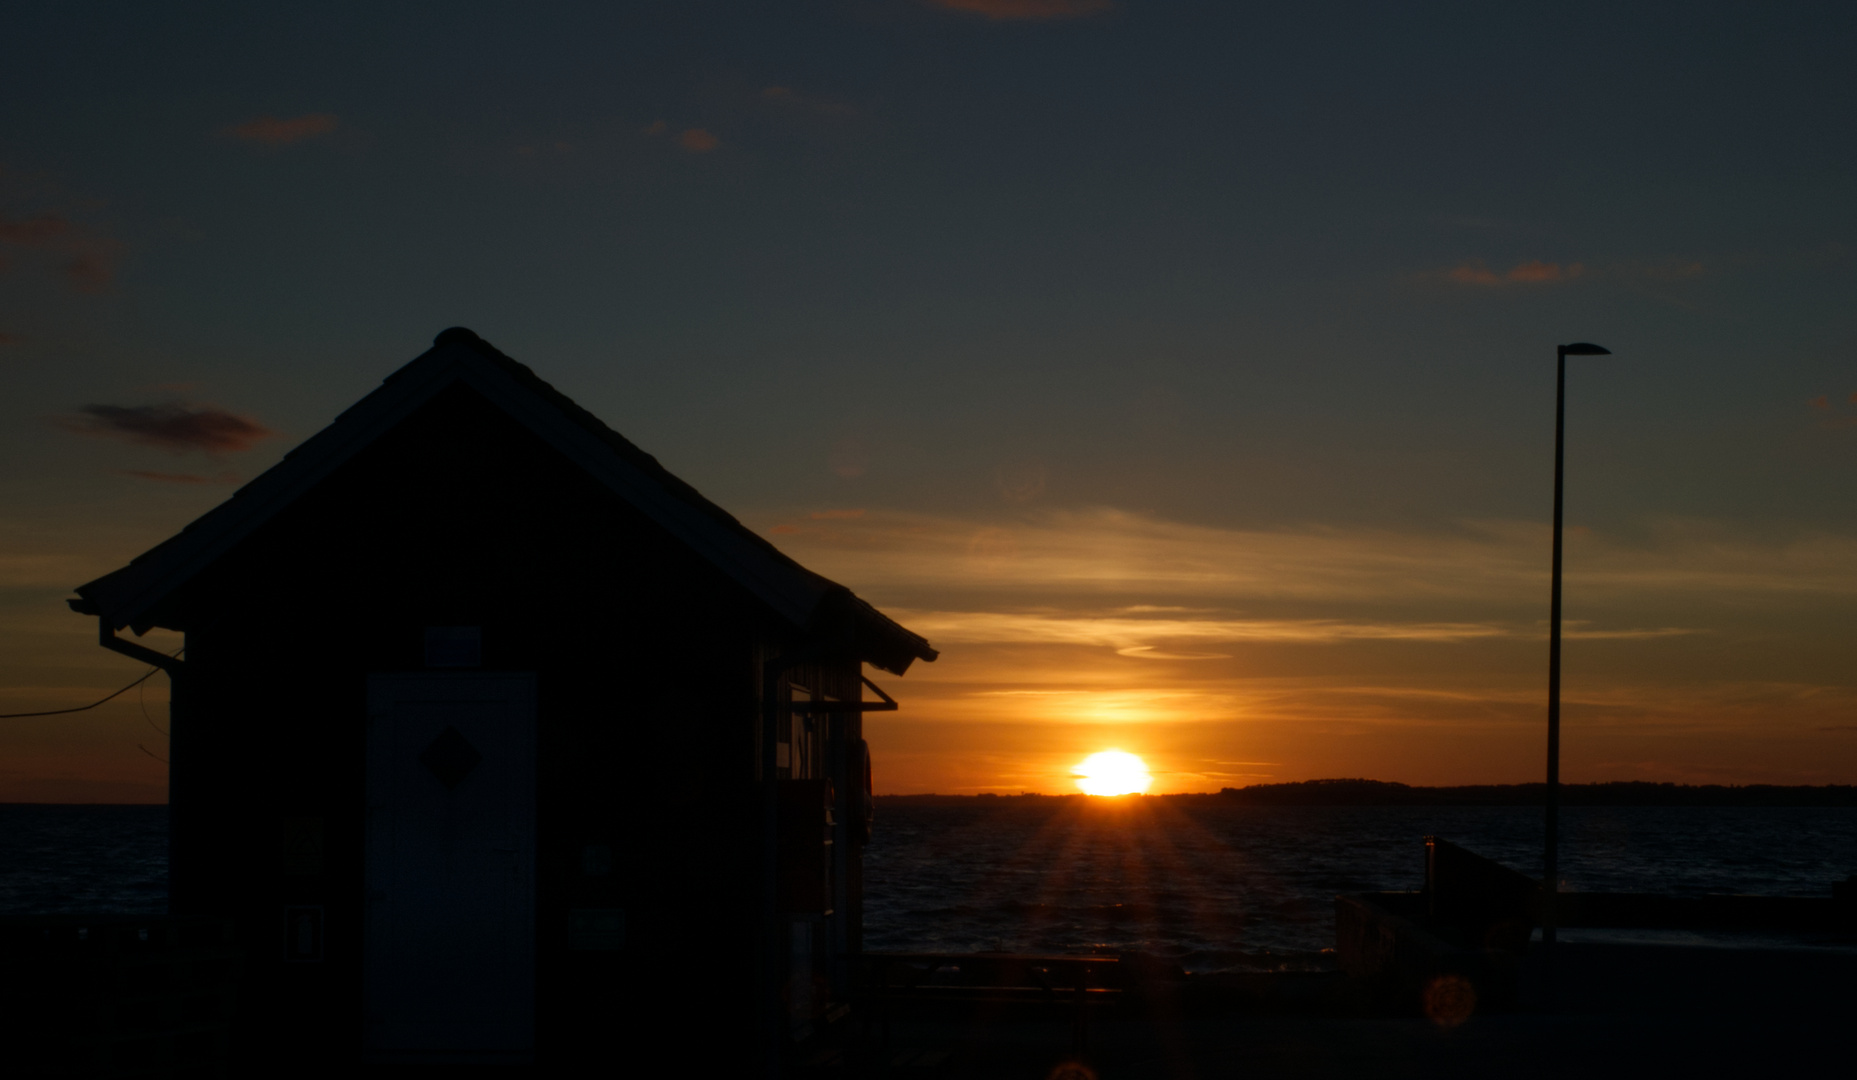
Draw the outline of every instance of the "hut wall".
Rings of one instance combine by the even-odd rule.
[[[849,962],[862,948],[863,878],[862,806],[868,793],[861,791],[865,778],[859,753],[863,737],[863,718],[860,712],[821,712],[808,716],[802,711],[789,710],[785,735],[796,737],[810,728],[805,762],[795,759],[787,775],[824,779],[830,784],[832,828],[831,916],[820,920],[813,948],[817,973],[824,981],[817,996],[821,1008],[844,1002],[855,993],[855,972]],[[853,661],[801,664],[786,670],[789,697],[847,703],[857,703],[863,696],[861,664]]]
[[[756,662],[774,635],[747,594],[471,391],[455,386],[244,541],[193,584],[170,617],[187,631],[187,669],[177,684],[173,755],[174,911],[236,913],[251,952],[247,1049],[267,1059],[351,1061],[360,1052],[367,675],[424,670],[427,626],[481,627],[483,671],[535,672],[538,701],[536,856],[537,1042],[543,1057],[636,1056],[642,1043],[701,1048],[708,1061],[753,1042],[717,1036],[755,1023],[755,937],[762,924]],[[575,948],[571,912],[611,906],[625,910],[625,947],[616,953]],[[286,962],[284,909],[320,906],[325,924],[320,962]],[[855,701],[856,664],[805,675],[824,692]],[[856,738],[857,716],[849,713],[840,734]],[[598,849],[610,851],[610,871],[598,873]]]

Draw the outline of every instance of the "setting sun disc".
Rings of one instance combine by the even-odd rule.
[[[1152,778],[1142,758],[1113,748],[1090,755],[1073,770],[1078,776],[1077,785],[1086,795],[1109,796],[1145,793],[1152,784]]]

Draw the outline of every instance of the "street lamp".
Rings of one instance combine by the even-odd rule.
[[[1566,360],[1568,356],[1612,355],[1609,349],[1583,342],[1557,346],[1557,390],[1555,446],[1548,712],[1547,777],[1545,807],[1545,829],[1543,943],[1551,955],[1557,936],[1559,797],[1561,619],[1565,384]]]

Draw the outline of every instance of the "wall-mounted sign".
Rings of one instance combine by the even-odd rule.
[[[571,910],[571,941],[573,949],[583,951],[616,951],[623,948],[625,935],[625,914],[622,908],[589,908]]]
[[[287,906],[285,910],[285,961],[298,963],[321,962],[324,956],[324,912],[322,906]]]

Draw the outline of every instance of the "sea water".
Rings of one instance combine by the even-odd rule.
[[[865,859],[865,947],[877,950],[1067,953],[1145,951],[1170,957],[1190,971],[1319,969],[1332,963],[1333,899],[1337,893],[1418,888],[1423,879],[1424,835],[1435,834],[1533,875],[1541,864],[1541,812],[1519,807],[1246,807],[1216,800],[1001,798],[938,805],[879,800],[873,840]],[[1829,895],[1831,884],[1857,870],[1857,810],[1845,808],[1570,807],[1563,811],[1562,877],[1567,890],[1695,894],[1735,892],[1801,896]],[[166,910],[167,811],[166,807],[0,805],[0,914],[98,913],[157,914]]]
[[[0,804],[0,914],[120,913],[138,915],[161,914],[167,911],[168,807],[162,806]]]
[[[1350,892],[1417,889],[1423,884],[1425,835],[1438,835],[1531,875],[1541,872],[1542,811],[1524,807],[1253,807],[1215,799],[1000,799],[936,805],[880,800],[874,838],[866,860],[866,948],[877,950],[1153,953],[1174,959],[1189,971],[1320,969],[1332,965],[1335,895]],[[1561,887],[1581,891],[1829,896],[1832,884],[1857,870],[1857,808],[1572,807],[1562,810]]]

